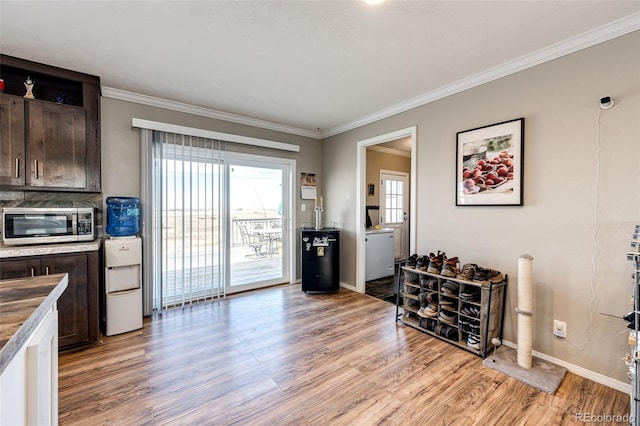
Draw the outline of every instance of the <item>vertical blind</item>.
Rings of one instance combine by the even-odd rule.
[[[143,236],[147,247],[144,261],[145,315],[170,307],[187,305],[202,300],[224,296],[224,250],[222,245],[224,240],[223,196],[224,188],[221,153],[224,142],[204,138],[143,129],[141,133],[143,158],[142,171]]]

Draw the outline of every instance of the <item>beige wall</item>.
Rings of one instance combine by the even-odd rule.
[[[309,138],[232,123],[113,99],[102,98],[101,124],[102,152],[102,184],[104,198],[111,196],[140,196],[140,141],[139,130],[131,127],[132,117],[185,126],[300,145],[300,152],[296,153],[232,144],[227,145],[229,150],[260,155],[292,159],[296,161],[297,176],[295,177],[296,217],[298,224],[314,222],[313,200],[300,200],[300,172],[315,173],[321,182],[321,145],[320,141]],[[300,276],[299,258],[296,267],[296,279]],[[307,204],[306,212],[301,212],[300,207],[303,202]],[[297,239],[295,249],[297,254],[300,250]]]
[[[410,175],[411,165],[411,158],[378,151],[371,149],[367,149],[366,154],[366,184],[373,183],[375,186],[374,195],[370,197],[366,191],[366,205],[369,206],[373,205],[376,206],[380,204],[379,198],[380,192],[380,170],[387,170],[400,172],[404,172]],[[370,215],[374,226],[379,223],[379,219],[378,210],[370,210]]]
[[[341,223],[341,281],[355,286],[356,229],[356,145],[359,141],[417,124],[417,219],[417,250],[421,254],[443,249],[450,256],[460,256],[462,263],[471,262],[498,269],[509,275],[508,302],[506,312],[505,339],[516,343],[516,319],[514,313],[517,290],[517,257],[524,253],[534,256],[535,302],[534,350],[623,382],[627,381],[623,357],[628,352],[626,323],[618,319],[630,310],[632,264],[624,257],[634,225],[640,222],[640,183],[637,176],[640,146],[640,31],[632,33],[498,80],[336,136],[323,141],[323,170],[327,219]],[[524,183],[524,207],[455,207],[455,172],[456,132],[513,119],[525,116]],[[612,109],[601,112],[599,124],[600,157],[599,174],[596,168],[599,98],[608,94],[617,102]],[[551,334],[554,318],[567,322],[569,339],[558,339]]]

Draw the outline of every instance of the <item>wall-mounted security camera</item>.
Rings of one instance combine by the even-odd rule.
[[[611,96],[605,96],[600,99],[600,108],[604,110],[610,109],[614,104],[614,102]]]

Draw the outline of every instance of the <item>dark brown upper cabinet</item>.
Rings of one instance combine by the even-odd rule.
[[[0,77],[5,81],[5,93],[0,95],[0,190],[24,190],[101,192],[100,145],[100,81],[98,77],[33,62],[0,54]],[[23,98],[26,91],[24,83],[28,76],[35,81],[33,92],[35,99]]]

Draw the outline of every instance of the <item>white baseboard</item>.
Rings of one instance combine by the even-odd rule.
[[[625,393],[631,393],[631,384],[620,381],[601,374],[584,368],[567,362],[539,352],[535,351],[532,351],[532,355],[549,362],[565,367],[570,372],[577,375]],[[517,344],[509,341],[503,340],[502,345],[515,349],[517,349]]]
[[[349,284],[343,283],[345,282],[340,282],[340,287],[342,287],[353,291],[357,291],[355,286]]]

